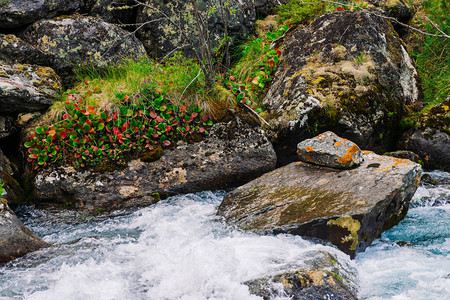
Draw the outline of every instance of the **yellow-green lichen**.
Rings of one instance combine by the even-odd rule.
[[[347,229],[350,233],[350,234],[342,238],[342,243],[344,243],[348,241],[352,241],[352,243],[349,249],[352,250],[356,250],[356,249],[358,242],[358,233],[357,233],[361,226],[360,222],[359,221],[354,219],[350,216],[344,216],[337,219],[331,220],[330,219],[327,223],[328,226],[334,225]]]

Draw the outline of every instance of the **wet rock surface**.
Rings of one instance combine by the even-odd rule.
[[[283,270],[274,270],[272,275],[266,277],[248,281],[244,283],[249,286],[250,292],[267,300],[277,297],[289,297],[289,299],[302,299],[306,300],[313,299],[357,299],[357,278],[356,271],[348,265],[341,264],[338,258],[330,253],[323,251],[312,251],[305,254],[304,259],[304,264],[301,266],[290,266]]]
[[[384,152],[395,146],[398,125],[408,106],[420,108],[422,95],[417,72],[412,61],[391,25],[383,19],[366,12],[342,11],[324,15],[315,20],[310,26],[296,29],[284,39],[283,56],[274,78],[264,99],[263,103],[269,114],[267,118],[272,127],[267,129],[270,138],[280,150],[285,144],[288,148],[283,155],[294,155],[296,149],[292,147],[303,139],[311,137],[313,132],[329,130],[356,143],[362,148]]]
[[[137,32],[137,35],[143,43],[149,54],[161,58],[176,48],[188,43],[188,38],[193,43],[192,47],[184,47],[179,49],[192,56],[194,49],[199,50],[201,45],[196,28],[193,6],[189,1],[181,1],[169,2],[157,0],[142,1],[149,5],[140,8],[137,17],[137,23],[142,23],[153,20],[157,21],[149,23]],[[234,42],[243,39],[253,30],[253,26],[256,19],[255,7],[252,1],[245,0],[243,1],[232,0],[227,2],[228,4],[227,9],[231,12],[226,16],[228,34]],[[222,13],[220,9],[220,1],[215,0],[211,1],[198,1],[198,8],[202,15],[209,9],[207,22],[208,26],[208,37],[205,37],[211,45],[210,49],[220,46],[220,42],[224,37],[224,22]],[[167,21],[167,16],[172,16],[172,22]],[[212,11],[209,7],[215,7]]]
[[[274,168],[276,161],[276,155],[271,145],[260,128],[253,128],[247,125],[239,125],[231,123],[219,123],[214,125],[209,136],[202,141],[194,144],[179,144],[176,148],[165,150],[163,156],[158,161],[146,163],[140,160],[129,161],[127,169],[110,172],[96,173],[89,171],[77,171],[71,167],[65,167],[51,168],[40,171],[34,179],[34,198],[37,203],[52,202],[62,204],[74,209],[93,210],[99,208],[110,210],[149,205],[156,202],[160,199],[171,195],[232,187],[248,181]]]
[[[341,138],[332,132],[331,131],[327,131],[316,137],[302,141],[298,144],[297,149],[299,156],[302,161],[329,167],[343,169],[348,169],[358,165],[363,161],[362,153],[358,146],[354,143],[348,140]]]
[[[396,225],[407,213],[410,200],[418,186],[420,180],[421,166],[408,160],[376,155],[369,151],[363,151],[364,161],[359,167],[352,170],[340,170],[304,163],[293,163],[268,173],[240,187],[226,195],[218,210],[218,214],[224,217],[226,221],[243,229],[261,233],[287,233],[317,238],[331,242],[344,252],[353,257],[367,248],[375,238],[380,237],[382,232]]]
[[[50,20],[41,20],[30,26],[24,34],[24,40],[32,44],[46,54],[51,56],[53,61],[52,67],[63,80],[64,84],[68,84],[72,81],[74,74],[73,66],[80,66],[87,65],[100,68],[112,63],[119,63],[125,59],[138,59],[146,57],[146,53],[142,44],[138,39],[128,32],[112,24],[107,23],[97,18],[76,15],[60,17]]]
[[[13,211],[9,208],[6,201],[0,197],[0,263],[8,262],[9,261],[22,256],[30,252],[35,251],[43,247],[49,246],[49,244],[45,242],[35,235],[27,228],[24,225],[16,216]]]
[[[0,28],[11,28],[18,27],[32,23],[37,20],[54,17],[58,15],[72,13],[82,8],[84,4],[82,0],[41,0],[37,1],[23,0],[3,0],[0,4]]]
[[[31,112],[48,108],[52,101],[56,99],[62,91],[62,87],[59,76],[50,68],[33,65],[20,64],[10,65],[0,63],[0,98],[1,114],[12,114],[24,112]]]

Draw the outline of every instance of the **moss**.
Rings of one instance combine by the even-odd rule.
[[[157,192],[153,193],[150,195],[153,197],[158,201],[162,200],[161,199],[161,197],[159,193]]]
[[[359,221],[354,219],[350,216],[344,216],[337,219],[331,220],[330,219],[327,223],[328,226],[334,225],[347,229],[350,233],[351,234],[347,236],[342,239],[342,243],[344,243],[350,240],[352,243],[349,249],[352,250],[356,250],[356,249],[358,242],[358,230],[360,229],[361,225]]]
[[[163,154],[163,150],[161,146],[158,146],[158,147],[154,149],[149,152],[143,153],[145,154],[140,155],[140,160],[147,163],[156,161],[160,159]]]

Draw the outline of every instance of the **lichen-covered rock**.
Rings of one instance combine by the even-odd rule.
[[[411,160],[412,161],[418,163],[420,162],[420,157],[415,153],[411,151],[405,150],[396,150],[398,151],[388,152],[383,155],[386,155],[398,158]]]
[[[37,20],[55,17],[55,16],[74,12],[82,8],[84,4],[82,0],[41,0],[37,1],[23,0],[2,0],[0,3],[0,28],[9,28],[20,27],[32,23]]]
[[[299,143],[297,147],[297,151],[301,160],[319,165],[342,169],[348,169],[358,165],[363,161],[362,152],[356,144],[346,139],[341,138],[332,132],[331,131],[327,131],[313,138],[305,140]]]
[[[141,7],[137,16],[137,23],[144,23],[153,20],[157,20],[147,24],[138,31],[137,35],[143,43],[149,54],[158,57],[162,57],[171,51],[189,42],[186,38],[186,35],[193,44],[191,47],[183,47],[181,50],[188,54],[192,54],[195,48],[197,51],[201,46],[198,33],[192,4],[188,0],[174,1],[148,0],[144,1],[148,6]],[[252,1],[246,0],[229,0],[227,8],[230,12],[226,20],[228,24],[228,35],[232,38],[233,42],[244,39],[248,34],[252,32],[254,23],[256,19],[255,7]],[[208,37],[206,37],[210,44],[211,49],[219,46],[221,41],[224,37],[224,21],[220,7],[220,0],[204,1],[197,1],[199,11],[203,14],[209,11],[207,20],[208,28]],[[167,20],[167,16],[171,17],[172,22]]]
[[[257,15],[257,16],[262,17],[267,16],[276,12],[276,7],[286,3],[290,1],[288,0],[255,0],[254,2]]]
[[[271,125],[267,130],[270,138],[280,148],[289,142],[290,148],[303,139],[312,136],[314,132],[330,130],[357,143],[360,147],[384,152],[394,147],[397,135],[397,128],[401,118],[406,112],[406,106],[421,107],[421,90],[418,74],[413,63],[391,25],[387,21],[366,12],[356,11],[343,11],[322,15],[309,26],[295,30],[284,42],[282,59],[263,102],[269,114],[268,121]],[[295,149],[289,148],[290,153],[295,153]]]
[[[47,247],[50,245],[35,235],[27,228],[24,225],[16,216],[12,210],[8,206],[6,200],[0,197],[0,263],[8,262],[9,261],[22,256],[30,252],[35,251],[43,247]]]
[[[126,25],[129,24],[134,24],[136,19],[137,11],[134,0],[119,0],[115,1],[107,0],[96,0],[90,9],[89,15],[99,17],[109,23]]]
[[[50,66],[52,62],[51,56],[47,54],[30,44],[24,41],[16,36],[12,34],[5,35],[0,33],[0,62],[8,64],[31,64],[43,66]]]
[[[420,165],[407,160],[377,155],[369,151],[363,151],[364,161],[359,167],[351,170],[340,170],[304,163],[293,163],[268,173],[240,187],[226,195],[218,210],[218,214],[224,216],[226,221],[243,229],[261,233],[287,233],[327,240],[352,257],[366,249],[374,239],[380,237],[382,232],[397,224],[407,213],[410,200],[419,184],[421,169]]]
[[[125,59],[138,59],[146,57],[146,52],[140,41],[130,33],[112,24],[107,23],[97,18],[75,15],[73,16],[61,17],[50,20],[42,20],[35,23],[27,29],[24,35],[24,40],[32,44],[46,54],[51,56],[53,60],[52,67],[63,80],[64,84],[69,84],[73,78],[74,66],[88,65],[101,68],[109,64],[119,63]]]
[[[378,8],[382,11],[384,15],[394,18],[401,22],[406,23],[414,16],[415,12],[413,5],[407,0],[368,0],[368,2]]]
[[[214,125],[209,136],[202,141],[194,144],[179,145],[173,149],[166,149],[163,156],[158,161],[146,163],[140,160],[131,160],[126,169],[101,173],[94,173],[90,171],[77,171],[69,166],[40,170],[34,180],[34,198],[37,203],[50,202],[70,204],[73,209],[93,210],[99,208],[109,210],[148,205],[157,202],[161,198],[176,194],[231,187],[248,181],[274,168],[276,161],[276,155],[271,145],[260,128],[253,128],[247,125],[239,125],[232,122],[226,124],[220,123]]]
[[[304,265],[283,267],[283,269],[273,270],[270,275],[245,282],[251,293],[261,297],[265,300],[273,299],[277,297],[289,297],[289,299],[305,300],[316,299],[357,299],[357,277],[356,270],[344,261],[343,264],[337,256],[325,251],[310,251],[302,255]]]
[[[31,112],[48,108],[52,101],[56,99],[60,94],[62,90],[62,86],[59,77],[51,68],[33,65],[23,64],[19,64],[9,65],[0,63],[0,102],[1,112],[5,114],[11,114],[25,112]]]
[[[404,149],[412,151],[420,156],[425,168],[430,169],[438,169],[446,171],[450,171],[450,95],[446,100],[438,104],[433,107],[422,112],[416,122],[415,128],[408,131],[401,137],[398,147]]]

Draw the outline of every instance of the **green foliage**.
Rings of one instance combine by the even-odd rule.
[[[87,102],[86,95],[70,94],[65,104],[65,112],[54,125],[38,127],[25,145],[28,149],[28,160],[36,169],[51,164],[57,165],[71,163],[79,167],[90,167],[105,166],[114,163],[120,166],[125,164],[126,158],[159,147],[169,147],[174,142],[195,133],[207,135],[212,123],[207,114],[203,112],[202,108],[194,105],[188,106],[172,104],[164,95],[148,86],[144,88],[139,99],[133,102],[128,95],[120,93],[116,95],[122,102],[115,111],[111,111],[95,108]]]
[[[307,23],[311,21],[316,17],[325,13],[327,8],[331,4],[320,2],[316,0],[292,0],[287,3],[283,5],[279,6],[277,12],[279,16],[279,22],[281,23],[288,22],[292,24],[303,24]]]
[[[281,49],[271,47],[271,43],[285,33],[292,25],[288,25],[281,26],[278,30],[267,33],[265,41],[258,38],[251,40],[244,44],[239,49],[241,54],[241,58],[230,72],[228,77],[225,81],[225,83],[235,97],[237,103],[243,103],[252,108],[255,112],[260,113],[262,112],[260,105],[261,96],[267,86],[271,81],[275,72],[280,59]]]
[[[0,197],[2,197],[3,193],[4,195],[5,189],[3,188],[4,186],[4,182],[2,182],[1,178],[0,181]]]
[[[415,51],[412,56],[415,60],[418,71],[421,78],[425,101],[433,105],[442,102],[450,93],[450,39],[427,36],[419,36],[423,39],[421,49]],[[423,2],[423,10],[431,20],[444,32],[450,36],[450,22],[449,5],[446,0],[427,0]],[[441,33],[428,22],[421,26],[426,31],[430,33],[439,34]]]

